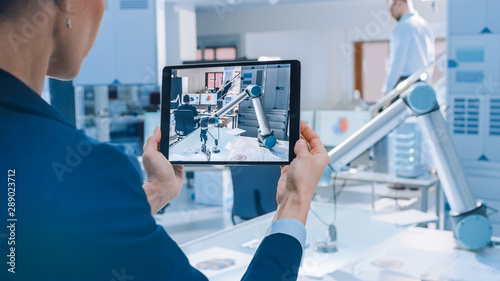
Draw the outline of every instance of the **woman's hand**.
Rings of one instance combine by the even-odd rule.
[[[305,224],[314,192],[329,162],[329,158],[326,150],[317,134],[303,121],[301,121],[301,133],[302,137],[295,145],[294,149],[296,157],[289,166],[282,167],[282,172],[281,177],[278,183],[277,196],[278,209],[274,220],[285,218],[292,218],[300,221]]]
[[[157,126],[152,136],[148,138],[144,146],[143,163],[147,176],[147,180],[143,187],[146,193],[151,209],[152,215],[156,214],[161,209],[170,201],[176,197],[181,191],[183,180],[183,165],[172,165],[165,157],[162,153],[158,151],[158,146],[161,139],[161,131]]]

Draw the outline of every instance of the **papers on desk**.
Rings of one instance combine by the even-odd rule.
[[[491,256],[477,256],[474,252],[461,251],[451,256],[449,259],[433,268],[421,276],[422,280],[431,281],[453,280],[454,281],[479,280],[500,281],[500,258]]]
[[[247,131],[244,130],[239,128],[235,128],[235,129],[230,130],[224,133],[228,134],[233,135],[235,136],[240,135],[245,132]]]
[[[402,226],[410,225],[420,223],[436,221],[438,219],[436,215],[426,213],[413,209],[402,211],[385,214],[374,216],[372,217],[373,219],[397,225]]]
[[[373,252],[333,273],[329,274],[326,280],[347,281],[421,281],[421,272],[425,272],[436,264],[439,264],[448,258],[446,254],[402,247],[398,245],[388,246],[389,247],[380,248]],[[479,280],[489,280],[487,279],[476,279]]]
[[[218,247],[214,247],[199,252],[188,255],[189,260],[191,265],[195,268],[199,270],[205,275],[209,278],[235,269],[243,266],[247,266],[251,262],[252,256],[248,254],[227,249]]]
[[[418,197],[413,197],[415,198],[407,199],[396,199],[398,200],[391,198],[382,198],[376,201],[375,200],[374,207],[375,205],[375,210],[382,211],[387,211],[391,212],[394,211],[398,211],[406,209],[416,202],[418,201]]]
[[[479,280],[500,281],[500,249],[494,248],[487,248],[477,252],[454,249],[453,233],[449,232],[415,227],[407,229],[396,236],[377,246],[368,252],[345,265],[340,269],[326,276],[323,280],[334,281],[454,281],[474,281]]]

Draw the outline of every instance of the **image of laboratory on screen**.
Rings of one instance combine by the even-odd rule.
[[[287,162],[289,158],[289,145],[290,71],[290,64],[278,64],[254,65],[175,69],[172,73],[170,104],[169,160],[175,162]]]

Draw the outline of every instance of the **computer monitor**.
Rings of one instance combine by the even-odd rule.
[[[193,105],[199,105],[200,103],[200,94],[188,94],[190,97],[190,104]]]
[[[331,110],[316,110],[314,116],[314,128],[325,146],[330,147],[334,147],[338,145],[370,121],[370,113],[366,111],[353,111]]]
[[[201,94],[200,104],[203,105],[217,105],[217,94],[207,93],[203,93],[205,94]]]

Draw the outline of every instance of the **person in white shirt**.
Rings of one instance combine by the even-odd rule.
[[[420,17],[413,7],[412,0],[388,0],[389,9],[392,15],[398,22],[394,30],[390,40],[390,52],[386,67],[386,79],[382,91],[386,95],[401,82],[423,67],[427,65],[435,59],[435,46],[434,48],[435,37],[432,30],[424,18]]]

